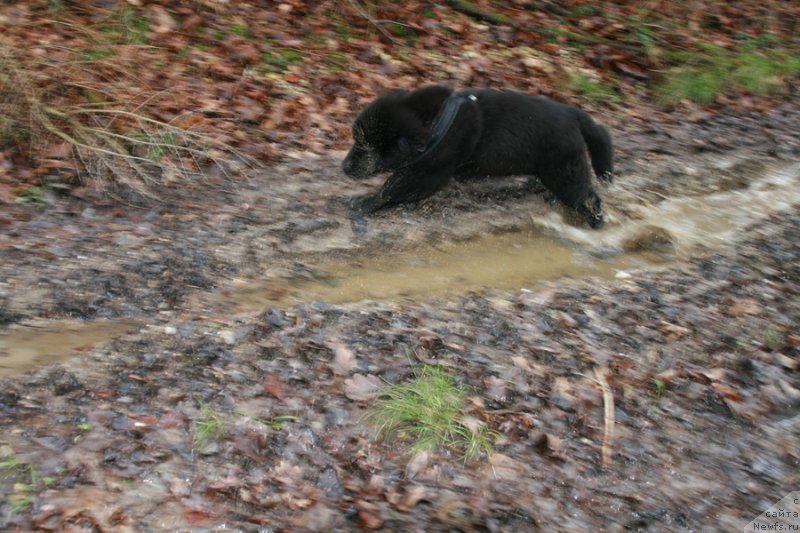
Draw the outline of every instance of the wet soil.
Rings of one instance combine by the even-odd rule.
[[[9,529],[132,531],[152,530],[345,531],[361,528],[394,531],[738,530],[797,486],[800,457],[800,270],[797,105],[786,104],[763,116],[703,115],[682,123],[610,118],[617,140],[620,177],[603,193],[611,223],[601,233],[582,228],[525,178],[455,185],[422,204],[381,214],[354,228],[347,214],[346,198],[371,186],[347,182],[332,159],[292,161],[259,171],[232,187],[171,192],[164,204],[133,210],[57,198],[46,208],[15,207],[2,216],[0,290],[5,338],[60,324],[45,319],[135,319],[143,325],[103,343],[87,335],[77,356],[0,380],[0,458],[36,468],[34,483],[17,470],[1,480],[0,526]],[[380,443],[361,417],[372,404],[375,383],[405,380],[421,362],[443,365],[472,391],[469,413],[499,432],[494,454],[468,463],[446,450],[410,458],[402,442]],[[445,288],[359,292],[358,282],[374,274],[373,287],[401,284],[381,276],[414,258],[433,267],[430,279],[447,278],[448,262],[469,263],[489,254],[481,271],[539,245],[543,264],[557,264],[556,274],[506,272],[468,284],[455,266]],[[604,396],[591,377],[594,367],[608,368],[616,407],[612,463],[601,466]],[[193,438],[209,406],[224,419],[225,435],[204,444]],[[485,239],[505,245],[479,253],[462,251]]]

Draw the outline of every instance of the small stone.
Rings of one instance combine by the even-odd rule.
[[[227,344],[231,345],[235,344],[236,340],[236,336],[234,331],[230,330],[223,330],[218,333],[218,336]]]
[[[661,227],[652,225],[647,225],[630,238],[626,239],[623,245],[624,250],[628,252],[645,252],[668,253],[674,252],[675,246],[674,242],[675,238],[669,231]]]

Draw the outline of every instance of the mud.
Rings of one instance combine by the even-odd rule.
[[[53,322],[31,323],[21,326],[0,329],[0,377],[23,372],[39,366],[47,365],[71,357],[100,348],[111,339],[122,336],[127,332],[138,329],[139,323],[131,320],[115,320],[88,322],[69,320],[62,320]]]
[[[304,252],[275,254],[270,262],[251,257],[252,264],[241,270],[252,275],[230,281],[218,278],[216,291],[198,290],[213,287],[206,274],[187,269],[187,264],[207,266],[211,260],[220,271],[233,271],[235,266],[224,264],[219,250],[194,251],[189,257],[173,255],[161,261],[138,260],[131,273],[108,272],[94,280],[106,290],[84,305],[70,301],[81,289],[55,295],[50,305],[73,316],[91,317],[115,300],[128,307],[141,300],[135,293],[157,288],[161,298],[156,308],[166,309],[189,292],[185,307],[196,314],[234,314],[317,301],[339,304],[370,300],[405,300],[424,301],[487,289],[537,288],[543,281],[590,276],[607,280],[634,270],[685,260],[700,251],[732,245],[749,225],[800,203],[800,165],[734,156],[704,158],[705,172],[722,177],[720,186],[651,203],[641,198],[649,189],[636,190],[629,181],[606,190],[609,224],[602,232],[571,224],[570,214],[533,194],[477,217],[470,211],[447,214],[448,222],[434,229],[437,219],[423,206],[421,223],[385,215],[369,221],[367,234],[352,231],[348,224],[317,224],[302,232],[295,228],[291,243]],[[44,328],[26,323],[27,328],[0,331],[3,375],[20,372],[67,357],[124,331],[126,323],[117,328],[106,322],[81,324],[69,320],[61,324],[51,320]],[[138,249],[155,234],[140,227],[111,236],[111,244]],[[475,187],[524,190],[529,184],[520,178]],[[255,234],[228,242],[249,247],[243,254],[254,256]],[[146,279],[144,287],[133,287],[131,274],[139,270]],[[271,272],[259,273],[254,265],[269,264]],[[730,185],[729,176],[737,175],[736,187]],[[79,284],[90,280],[77,278]]]
[[[336,159],[288,161],[227,189],[165,193],[165,204],[138,210],[61,199],[44,208],[16,207],[1,220],[0,319],[7,327],[3,343],[64,319],[132,319],[139,324],[104,343],[87,329],[75,338],[29,342],[62,349],[58,365],[29,353],[23,375],[0,378],[0,460],[28,465],[37,472],[34,482],[20,469],[0,479],[4,502],[31,501],[21,509],[0,503],[0,526],[12,530],[239,530],[346,531],[366,527],[414,531],[597,530],[737,530],[797,486],[800,310],[797,107],[788,106],[766,115],[742,117],[709,116],[666,126],[635,121],[617,126],[620,177],[603,193],[611,223],[601,233],[588,230],[536,191],[536,184],[523,178],[455,185],[421,204],[380,213],[356,232],[348,218],[347,198],[375,185],[354,185],[339,174]],[[372,403],[363,384],[404,380],[422,363],[444,366],[472,391],[469,415],[499,432],[494,455],[467,464],[446,449],[411,459],[401,442],[375,442],[374,431],[360,422]],[[616,424],[612,464],[602,467],[603,395],[589,377],[596,366],[610,369]],[[217,440],[200,445],[194,437],[208,407],[221,415],[226,430]]]

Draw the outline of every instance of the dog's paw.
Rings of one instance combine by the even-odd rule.
[[[364,196],[356,197],[350,201],[351,217],[361,217],[374,212],[381,208],[383,204],[381,198],[376,195],[368,195]]]

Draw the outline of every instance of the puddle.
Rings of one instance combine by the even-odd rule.
[[[277,279],[260,282],[236,284],[212,296],[213,302],[231,312],[255,311],[267,306],[283,306],[310,301],[344,303],[372,299],[404,299],[423,300],[438,296],[447,296],[485,288],[502,289],[529,287],[537,282],[568,277],[595,276],[608,279],[614,277],[619,271],[659,264],[690,256],[701,245],[712,248],[735,241],[745,228],[762,218],[800,202],[800,165],[794,165],[769,172],[746,188],[723,191],[699,197],[678,197],[648,206],[636,206],[636,218],[615,222],[600,232],[567,225],[555,211],[535,219],[534,226],[525,231],[487,236],[464,242],[417,248],[401,253],[326,264],[313,265],[313,275],[300,279]]]
[[[605,230],[597,231],[569,226],[552,210],[540,217],[535,217],[530,227],[515,232],[487,235],[472,240],[423,246],[397,254],[388,254],[310,265],[314,269],[300,277],[234,284],[218,293],[202,296],[212,307],[221,306],[228,312],[256,311],[267,306],[284,306],[311,301],[323,301],[336,304],[372,299],[421,300],[484,289],[520,289],[546,280],[591,276],[610,279],[620,271],[660,264],[689,256],[701,245],[711,248],[735,242],[746,227],[769,215],[786,209],[800,202],[800,163],[766,173],[747,188],[720,191],[703,196],[670,198],[654,205],[625,205],[633,215],[625,220],[613,220]],[[139,326],[134,320],[86,322],[66,321],[0,328],[0,377],[15,374],[89,351]]]
[[[785,210],[800,202],[800,163],[768,172],[745,188],[708,194],[704,196],[678,197],[665,200],[653,206],[639,206],[639,220],[628,221],[594,234],[566,225],[552,217],[543,217],[542,225],[547,232],[576,243],[588,251],[600,255],[611,255],[625,252],[642,234],[656,229],[668,237],[678,257],[688,257],[699,244],[712,249],[726,244],[736,242],[740,234],[749,226],[773,213]]]
[[[421,247],[403,253],[365,258],[351,261],[318,265],[313,279],[289,280],[273,280],[257,283],[239,284],[217,294],[215,299],[227,309],[239,312],[258,310],[266,306],[280,306],[309,301],[323,301],[336,304],[372,299],[405,299],[424,300],[432,297],[453,295],[485,288],[506,289],[525,287],[538,281],[569,277],[594,276],[610,278],[622,270],[665,261],[655,254],[634,253],[603,259],[584,254],[572,247],[534,231],[490,235],[463,242]]]
[[[0,328],[0,377],[22,373],[30,369],[72,357],[96,348],[128,331],[140,327],[140,323],[129,320],[114,320],[90,322],[71,321],[67,320],[37,325],[19,325],[8,328]]]

